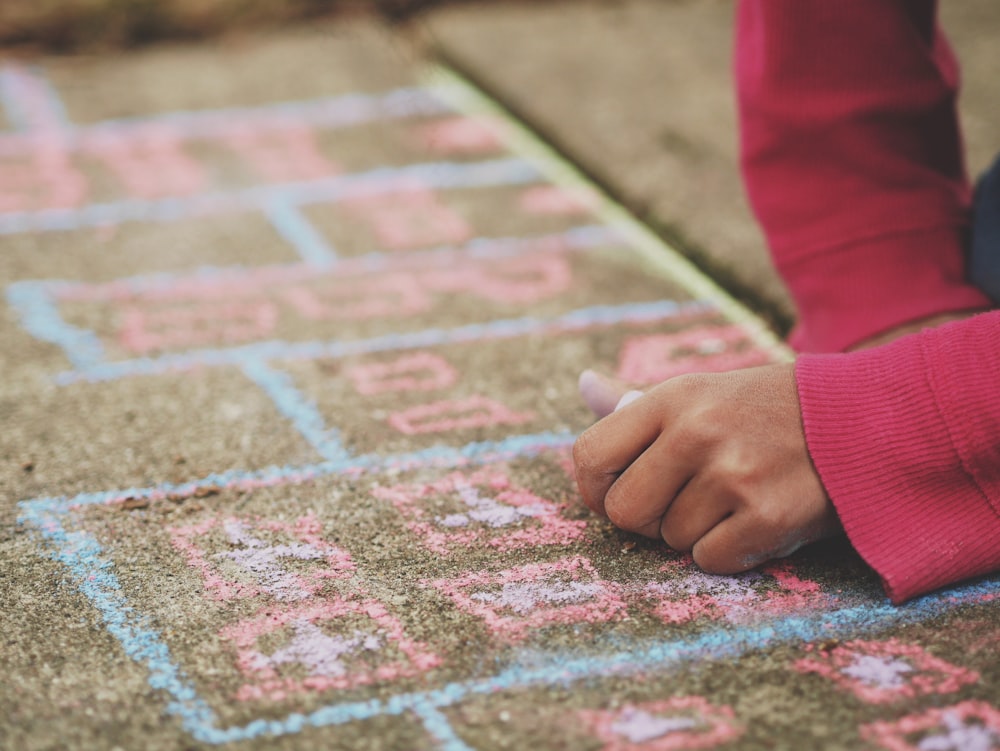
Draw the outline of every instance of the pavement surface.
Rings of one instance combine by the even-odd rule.
[[[789,356],[763,323],[471,84],[415,58],[409,45],[371,22],[355,21],[198,47],[166,47],[112,57],[3,62],[0,68],[0,357],[0,605],[3,611],[0,749],[194,749],[375,749],[1000,748],[1000,578],[978,580],[897,608],[887,603],[874,576],[840,540],[741,577],[707,577],[681,556],[614,530],[578,506],[567,450],[591,417],[576,395],[576,374],[591,366],[643,384],[693,370],[717,370],[782,360]],[[722,136],[691,137],[724,111],[723,52],[705,71],[705,108],[693,96],[649,158],[694,179],[695,143],[709,175],[693,191],[726,182]],[[481,15],[497,35],[538,33],[548,44],[506,55],[514,72],[535,54],[538,100],[525,93],[512,109],[541,113],[544,86],[584,80],[542,56],[563,45],[530,5],[506,15]],[[707,249],[738,246],[740,219],[713,229],[695,202],[671,204],[651,172],[636,189],[659,219]],[[622,3],[616,11],[645,30],[665,7],[723,43],[725,3]],[[472,8],[426,18],[450,60],[489,50]],[[748,300],[773,312],[781,299],[761,264],[731,258],[731,278],[757,264],[736,289],[759,289]],[[561,99],[574,133],[596,133],[593,98]],[[583,167],[614,188],[624,165],[611,150]],[[646,107],[601,112],[641,132]],[[599,11],[564,5],[564,25]],[[598,21],[583,21],[598,56]]]

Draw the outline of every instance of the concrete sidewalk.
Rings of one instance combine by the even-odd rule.
[[[592,418],[576,396],[576,373],[593,366],[645,384],[678,374],[781,361],[789,356],[767,327],[714,282],[728,284],[775,320],[790,314],[735,183],[725,77],[727,3],[629,3],[605,10],[597,4],[453,8],[423,18],[442,51],[658,228],[689,242],[716,280],[704,276],[477,89],[439,69],[433,76],[400,35],[367,20],[250,37],[217,45],[163,47],[111,57],[0,61],[0,416],[0,672],[0,749],[422,749],[945,748],[1000,743],[1000,579],[983,579],[896,609],[887,603],[873,574],[839,541],[739,577],[707,577],[686,558],[620,532],[579,508],[567,449]],[[647,106],[659,78],[617,51],[644,47],[671,69],[671,93]],[[981,159],[992,114],[981,89],[970,120],[975,159]],[[654,54],[658,23],[678,38]],[[974,66],[988,46],[971,34]],[[985,28],[983,6],[967,28]]]
[[[724,285],[784,331],[794,317],[793,306],[769,262],[763,240],[747,206],[738,171],[735,114],[730,68],[733,0],[686,2],[628,0],[619,2],[459,5],[422,16],[419,28],[425,45],[492,93],[583,168],[642,219],[647,221]],[[961,101],[971,175],[983,171],[999,150],[1000,101],[994,88],[1000,8],[990,0],[942,3],[942,21],[963,63],[965,86]]]

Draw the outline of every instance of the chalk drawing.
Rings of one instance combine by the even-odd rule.
[[[379,362],[356,365],[347,369],[346,374],[357,392],[366,396],[388,393],[397,393],[431,391],[448,388],[459,380],[459,372],[442,357],[427,351],[421,351],[404,355],[388,362]]]
[[[84,177],[69,161],[65,153],[54,144],[46,143],[41,147],[25,153],[11,156],[0,155],[0,222],[4,213],[31,212],[46,209],[73,209],[84,204],[88,200],[89,186]]]
[[[930,654],[919,646],[890,639],[882,642],[855,640],[826,649],[818,648],[814,645],[805,645],[811,656],[795,662],[795,669],[804,673],[815,673],[821,675],[865,701],[874,704],[887,703],[929,694],[947,694],[958,690],[963,686],[976,683],[980,678],[977,672],[947,662]]]
[[[483,546],[501,551],[530,547],[568,544],[582,537],[586,525],[584,521],[565,519],[562,515],[566,505],[552,502],[514,485],[501,469],[488,469],[469,473],[455,472],[435,482],[378,486],[372,492],[377,499],[390,501],[406,521],[407,526],[428,550],[444,557],[464,548]]]
[[[0,133],[0,154],[23,153],[40,136],[51,138],[59,136],[66,149],[72,151],[93,136],[112,135],[125,142],[151,126],[169,129],[183,139],[224,142],[234,122],[263,131],[286,128],[291,122],[323,131],[360,126],[373,121],[405,119],[452,114],[449,108],[424,89],[407,87],[376,94],[357,93],[302,101],[270,103],[254,107],[234,107],[193,111],[173,111],[153,115],[106,120],[91,124],[77,124],[70,122],[59,96],[40,70],[18,65],[0,65],[0,104],[17,131],[13,133]]]
[[[576,714],[587,729],[605,743],[601,751],[679,751],[693,749],[710,749],[735,740],[742,735],[744,728],[737,720],[731,706],[713,705],[700,696],[685,696],[627,706],[617,710],[581,711]]]
[[[667,574],[668,578],[631,587],[635,596],[652,606],[654,614],[667,623],[678,624],[701,618],[722,619],[735,624],[743,624],[779,614],[788,614],[831,605],[831,598],[822,592],[818,583],[798,578],[788,562],[776,562],[755,570],[731,576],[712,575],[703,572],[695,566],[688,555],[665,564],[659,569],[660,573]]]
[[[597,209],[598,199],[594,192],[584,189],[578,189],[574,190],[554,185],[538,185],[526,189],[520,193],[518,200],[519,208],[527,214],[559,216],[568,216],[585,215]]]
[[[908,715],[895,722],[878,721],[861,726],[860,731],[862,738],[890,751],[998,751],[1000,747],[1000,711],[983,701],[965,701],[949,707],[930,709],[924,712]]]
[[[276,267],[270,275],[259,272],[232,273],[178,280],[176,285],[130,294],[118,292],[109,298],[62,289],[60,299],[80,301],[104,310],[108,302],[119,320],[118,341],[126,350],[137,354],[271,339],[278,325],[298,320],[338,322],[404,318],[431,312],[449,301],[449,292],[509,306],[557,297],[571,286],[572,274],[566,257],[552,255],[536,258],[514,259],[501,263],[486,261],[466,261],[447,271],[434,269],[366,274],[347,274],[340,264],[323,269],[311,263],[309,279],[297,282],[302,273],[290,273],[288,267]],[[319,251],[314,258],[322,263],[323,254]]]
[[[536,419],[536,414],[531,411],[515,412],[496,400],[482,395],[474,395],[464,398],[450,399],[419,405],[391,413],[388,418],[389,424],[398,431],[407,435],[438,433],[508,425],[521,425]]]
[[[459,213],[442,203],[436,193],[427,186],[415,181],[402,181],[389,192],[374,196],[361,196],[346,200],[341,204],[347,212],[371,226],[380,245],[391,250],[404,250],[443,244],[458,244],[468,241],[473,235],[473,229]]]
[[[353,688],[415,676],[441,664],[441,658],[426,650],[425,646],[406,637],[401,623],[376,600],[349,600],[336,597],[327,601],[310,603],[279,609],[266,609],[252,617],[223,629],[221,635],[236,647],[236,665],[248,681],[237,691],[236,698],[243,701],[262,700],[280,701],[294,694]],[[266,636],[272,642],[283,636],[285,641],[272,651],[266,652],[260,643]]]
[[[297,207],[279,197],[272,200],[266,211],[267,218],[279,234],[291,245],[302,260],[314,269],[327,270],[338,261],[338,253],[328,239],[311,223],[303,212]]]
[[[321,287],[318,283],[291,287],[279,291],[280,296],[294,311],[307,320],[335,321],[406,317],[429,311],[434,305],[434,298],[413,274],[388,274],[366,279],[345,279],[341,277],[327,280]]]
[[[512,258],[502,263],[493,262],[447,270],[428,272],[424,278],[428,287],[439,292],[462,292],[505,305],[525,305],[551,298],[568,290],[572,284],[572,271],[567,258],[562,254],[549,254],[542,256]]]
[[[267,519],[212,518],[190,525],[174,527],[168,530],[172,544],[184,557],[187,563],[202,575],[205,588],[212,599],[223,601],[266,595],[280,601],[304,600],[314,595],[331,579],[344,579],[355,567],[348,553],[322,539],[322,522],[314,514],[308,514],[291,523]],[[282,565],[285,560],[299,562],[294,572]],[[301,567],[303,561],[313,564],[304,573]],[[212,554],[212,547],[225,549]]]
[[[499,124],[489,117],[475,117],[459,116],[421,125],[415,127],[416,140],[419,147],[432,153],[447,156],[488,154],[503,150],[503,142],[498,132]]]
[[[119,314],[118,342],[127,351],[142,355],[179,347],[190,348],[202,346],[239,343],[250,340],[266,339],[274,330],[278,321],[279,311],[275,305],[267,301],[219,301],[195,305],[173,304],[160,304],[144,308],[137,305],[124,305]]]
[[[767,353],[751,345],[749,332],[741,326],[734,324],[704,328],[694,328],[671,334],[651,334],[632,337],[624,342],[619,358],[617,377],[628,382],[638,384],[653,384],[686,373],[725,371],[765,364],[771,361]]]
[[[175,196],[190,196],[206,190],[210,184],[204,168],[186,152],[176,134],[163,127],[150,126],[127,142],[112,136],[93,136],[84,146],[86,152],[98,157],[110,168],[120,181],[130,197],[141,199],[154,199]]]
[[[503,156],[478,126],[456,120],[439,132],[443,161],[374,168],[343,175],[318,145],[326,130],[382,120],[446,116],[449,108],[419,89],[245,108],[173,113],[87,125],[71,124],[51,85],[35,69],[0,67],[0,103],[17,131],[0,135],[0,234],[96,229],[109,232],[125,222],[174,222],[250,211],[266,218],[299,258],[295,264],[157,274],[97,284],[44,280],[8,285],[8,300],[32,336],[61,346],[75,369],[58,377],[58,384],[190,371],[201,367],[237,367],[323,458],[308,464],[220,471],[195,480],[23,501],[19,521],[37,531],[129,657],[149,671],[149,685],[167,698],[164,710],[200,743],[222,744],[273,738],[314,728],[403,715],[425,725],[429,743],[447,751],[467,750],[445,709],[477,696],[618,675],[680,670],[697,661],[728,660],[754,650],[926,621],[965,603],[979,604],[1000,598],[1000,582],[988,580],[895,607],[878,598],[847,605],[784,567],[723,584],[688,579],[689,590],[648,590],[602,580],[589,560],[579,557],[423,581],[507,647],[539,628],[624,621],[629,606],[650,611],[706,595],[699,629],[636,641],[618,624],[615,644],[538,650],[481,674],[443,678],[433,671],[444,659],[406,635],[402,622],[369,594],[348,553],[324,539],[319,518],[311,513],[290,521],[221,515],[169,529],[173,550],[197,572],[212,606],[242,618],[217,632],[242,680],[237,699],[264,704],[256,719],[226,728],[199,690],[205,679],[170,652],[170,633],[129,601],[116,575],[116,541],[103,544],[87,529],[93,506],[139,497],[158,502],[212,488],[288,487],[320,478],[374,478],[373,501],[393,503],[420,543],[424,523],[447,553],[466,543],[498,551],[517,540],[538,547],[570,542],[583,526],[561,518],[562,506],[514,485],[499,463],[548,454],[564,457],[574,437],[569,431],[505,435],[497,440],[356,456],[275,361],[282,358],[362,361],[355,382],[413,393],[454,387],[455,373],[426,357],[429,347],[532,336],[558,336],[616,326],[689,323],[716,305],[667,301],[594,306],[539,316],[522,311],[527,304],[554,299],[576,283],[571,252],[633,243],[615,228],[588,225],[537,238],[473,238],[467,220],[443,203],[440,191],[515,187],[523,212],[572,216],[585,208],[545,185],[536,163]],[[726,711],[689,696],[686,704],[649,703],[612,714],[608,741],[652,745],[710,731]],[[996,745],[995,709],[968,701],[903,730],[903,739],[928,749]],[[302,323],[383,320],[392,327],[459,294],[486,319],[445,328],[420,320],[413,329],[354,339],[339,325],[334,339],[295,341],[274,338]],[[346,207],[354,203],[385,247],[356,258],[342,258],[304,212],[310,206]],[[466,404],[452,396],[397,418],[415,433],[469,428],[462,419],[524,417],[493,401]],[[907,656],[865,653],[842,669],[843,678],[891,688],[922,674],[939,675]],[[663,362],[743,356],[752,345],[716,326],[716,342],[656,341]],[[100,306],[88,317],[122,324],[101,334],[135,356],[111,363],[100,336],[60,319],[61,305]],[[249,167],[250,186],[223,189],[213,183],[212,162],[200,158],[222,148]],[[123,197],[94,204],[82,167],[96,158],[118,177]],[[309,713],[266,704],[327,691]],[[420,469],[444,480],[398,484],[399,472]],[[385,684],[377,694],[346,700],[332,692]],[[677,569],[653,584],[682,581],[695,572]],[[363,286],[376,278],[390,279],[388,287]],[[412,121],[403,132],[420,134],[423,124]],[[384,209],[401,200],[395,215]]]
[[[449,597],[459,609],[482,620],[493,635],[507,641],[518,641],[539,628],[561,624],[597,623],[620,619],[625,616],[626,606],[620,595],[620,586],[601,580],[588,559],[576,555],[553,563],[533,563],[495,573],[475,571],[453,579],[441,579],[425,582]]]
[[[499,159],[485,162],[457,163],[427,163],[393,167],[380,167],[366,172],[338,175],[321,179],[284,184],[210,190],[193,195],[176,195],[155,199],[132,198],[76,207],[44,206],[30,210],[0,213],[0,235],[34,232],[57,232],[109,226],[132,222],[175,222],[191,218],[266,210],[277,197],[297,206],[336,203],[347,200],[396,192],[400,184],[418,180],[429,189],[476,188],[531,184],[540,180],[537,171],[528,163],[515,159]]]
[[[290,121],[279,127],[265,130],[248,123],[230,123],[224,138],[225,145],[232,150],[255,170],[260,178],[267,182],[279,183],[315,180],[339,174],[342,170],[322,153],[318,144],[316,131],[301,122]]]
[[[40,68],[8,63],[0,66],[0,103],[9,121],[17,132],[51,143],[62,143],[72,129],[63,102]],[[23,146],[25,141],[0,133],[0,139],[10,138]]]

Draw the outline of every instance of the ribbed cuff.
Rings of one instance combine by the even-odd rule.
[[[880,576],[890,598],[897,603],[937,588],[1000,568],[1000,347],[1000,312],[987,314],[905,338],[884,347],[843,355],[807,355],[798,359],[796,373],[806,437],[812,459],[855,549]]]
[[[808,254],[775,253],[780,271],[793,293],[799,312],[800,324],[791,342],[798,351],[811,353],[839,352],[868,338],[903,324],[943,313],[990,308],[990,300],[966,279],[959,228],[947,227],[871,239],[839,248]]]

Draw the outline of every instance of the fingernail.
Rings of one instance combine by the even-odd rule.
[[[633,390],[625,393],[620,399],[615,407],[614,411],[618,411],[634,401],[643,395],[643,392],[637,390]]]

